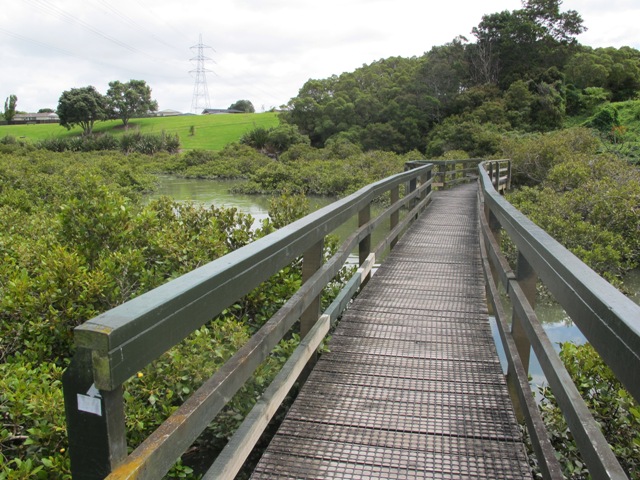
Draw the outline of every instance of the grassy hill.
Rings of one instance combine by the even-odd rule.
[[[279,124],[277,113],[267,112],[252,114],[191,115],[184,116],[145,118],[132,119],[129,124],[129,132],[138,130],[143,133],[159,133],[163,131],[173,134],[178,134],[183,149],[221,150],[228,143],[239,140],[244,133],[258,127],[273,127]],[[25,138],[32,141],[40,140],[52,137],[64,137],[81,135],[82,131],[79,127],[68,130],[58,124],[43,124],[39,125],[8,125],[0,126],[0,138],[11,135],[17,138]],[[120,119],[95,123],[94,133],[108,133],[118,137],[125,133]],[[195,135],[190,135],[191,127],[194,127]]]

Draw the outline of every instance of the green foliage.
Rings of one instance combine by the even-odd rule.
[[[599,146],[599,139],[588,130],[583,128],[574,128],[546,134],[540,134],[510,135],[503,137],[500,147],[501,158],[508,158],[512,160],[512,171],[514,182],[518,185],[538,185],[544,181],[549,170],[555,165],[575,157],[585,157],[597,154]]]
[[[261,152],[276,158],[283,152],[287,150],[294,145],[301,144],[309,144],[309,139],[300,133],[297,127],[290,125],[283,125],[270,128],[258,127],[244,134],[240,140],[240,144],[251,146]]]
[[[426,153],[428,157],[442,157],[446,152],[458,150],[466,152],[470,157],[482,157],[493,156],[499,147],[502,136],[500,128],[490,123],[482,123],[472,120],[464,120],[456,116],[450,116],[442,123],[438,125],[432,130],[427,138],[427,144]]]
[[[281,193],[286,192],[303,193],[307,195],[342,195],[350,193],[368,184],[392,174],[401,172],[407,157],[388,152],[373,151],[364,153],[355,153],[344,158],[333,158],[333,152],[337,151],[340,155],[357,151],[356,149],[341,150],[344,145],[335,144],[335,150],[329,149],[316,150],[309,147],[296,149],[283,155],[280,162],[273,162],[262,166],[254,171],[248,173],[249,182],[236,190],[244,193]]]
[[[614,131],[614,128],[620,126],[619,118],[617,109],[610,105],[602,107],[590,118],[585,125],[594,128],[603,134],[608,135]]]
[[[125,154],[138,153],[153,155],[161,152],[176,153],[180,150],[180,140],[178,136],[164,132],[157,134],[145,134],[138,132],[124,134],[117,138],[109,134],[95,135],[90,135],[79,137],[51,137],[38,142],[37,147],[56,152],[88,152],[106,150],[118,150]]]
[[[232,209],[205,208],[164,198],[145,204],[139,194],[152,185],[152,178],[144,171],[156,165],[150,157],[109,153],[59,153],[19,149],[0,158],[0,375],[0,415],[3,420],[0,430],[0,478],[70,478],[60,376],[73,351],[72,328],[88,319],[252,241],[306,214],[309,205],[303,197],[291,195],[272,201],[273,220],[265,220],[259,228],[254,228],[252,217]],[[130,380],[125,391],[129,447],[135,447],[211,375],[296,292],[301,283],[301,262],[295,261],[235,303]],[[219,450],[297,345],[299,337],[292,332],[278,345],[248,383],[235,396],[196,443],[196,450]],[[177,463],[168,478],[194,478],[194,469],[188,463]],[[322,295],[324,306],[333,299],[343,278],[341,273]],[[229,152],[237,150],[274,162],[246,146],[230,147]],[[191,153],[190,158],[204,157],[204,165],[210,164],[209,154]],[[328,240],[325,255],[335,251],[335,241]]]
[[[173,165],[162,164],[158,167],[162,170],[190,177],[205,178],[246,178],[253,172],[262,167],[273,164],[274,160],[250,147],[245,145],[231,144],[220,152],[215,152],[200,150],[194,150],[187,152]]]
[[[414,150],[425,151],[429,155],[441,155],[449,149],[462,149],[474,155],[491,155],[495,150],[495,131],[551,131],[563,127],[567,115],[588,115],[598,106],[609,99],[616,101],[632,99],[640,90],[640,52],[630,47],[595,49],[579,46],[575,37],[585,30],[581,16],[575,10],[561,11],[562,2],[558,0],[527,0],[521,9],[484,15],[481,22],[472,30],[478,42],[469,44],[464,37],[456,37],[452,42],[433,48],[421,57],[405,59],[396,57],[381,60],[346,73],[321,80],[311,79],[305,83],[282,116],[284,121],[298,126],[301,132],[309,136],[313,147],[326,146],[332,138],[345,138],[365,150],[383,150],[401,153]],[[463,138],[466,130],[475,138]]]
[[[520,79],[534,78],[549,68],[555,66],[561,66],[577,43],[574,37],[585,31],[580,15],[575,11],[560,12],[561,0],[528,0],[523,2],[523,9],[484,15],[479,25],[472,30],[478,41],[478,54],[484,52],[484,57],[479,58],[476,64],[482,66],[482,71],[493,71],[500,86],[505,90],[513,82]]]
[[[70,129],[76,125],[81,127],[84,135],[88,135],[92,133],[94,123],[99,120],[103,120],[107,118],[107,105],[105,97],[98,92],[93,86],[78,88],[73,88],[62,93],[58,103],[57,112],[60,119],[60,125]]]
[[[423,60],[394,57],[366,65],[352,73],[346,73],[323,80],[309,80],[301,89],[297,97],[290,101],[288,111],[281,116],[288,123],[297,126],[303,134],[308,135],[313,146],[323,146],[334,135],[349,131],[369,148],[382,148],[403,152],[420,147],[430,121],[424,114],[427,109],[435,118],[438,100],[429,96],[425,82],[418,78],[418,70]],[[392,135],[388,140],[378,134],[382,132]],[[435,92],[437,84],[429,88]],[[443,74],[439,79],[445,79],[447,74]],[[446,64],[446,57],[441,61]]]
[[[143,116],[147,115],[151,112],[157,111],[158,105],[156,101],[151,99],[151,89],[144,80],[132,80],[124,83],[117,81],[109,82],[109,88],[105,96],[108,115],[111,118],[116,118],[122,120],[124,127],[127,128],[130,118],[137,116]]]
[[[562,343],[560,356],[567,370],[625,471],[632,480],[640,479],[640,407],[623,387],[609,368],[605,364],[591,345],[587,344],[579,346],[571,343]],[[574,439],[551,391],[548,387],[540,387],[541,396],[540,409],[544,420],[564,471],[565,478],[572,479],[587,478],[588,473],[584,461],[579,453]]]
[[[0,417],[2,421],[0,428],[0,479],[70,479],[64,412],[60,407],[63,403],[61,381],[63,368],[50,363],[33,364],[18,356],[9,363],[0,363]]]
[[[12,94],[5,100],[3,116],[7,123],[11,123],[16,113],[17,96]]]
[[[509,195],[509,201],[548,233],[574,253],[592,268],[610,281],[616,283],[625,271],[640,265],[640,243],[637,232],[640,227],[640,214],[636,208],[640,199],[640,174],[623,160],[607,155],[597,154],[598,140],[585,129],[572,129],[556,133],[509,139],[504,145],[506,155],[514,159],[513,170],[516,178],[537,186],[525,187]]]
[[[305,216],[310,213],[310,206],[307,197],[299,194],[293,195],[285,193],[278,197],[275,197],[270,200],[269,215],[274,228],[278,229],[292,222]]]
[[[238,110],[247,113],[254,113],[255,109],[251,101],[247,100],[239,100],[229,106],[229,110]]]

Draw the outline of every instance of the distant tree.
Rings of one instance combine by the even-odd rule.
[[[17,96],[13,94],[6,99],[4,107],[4,119],[10,124],[16,114]]]
[[[593,52],[585,49],[585,51],[580,52],[573,56],[568,62],[564,70],[568,82],[577,88],[582,89],[589,87],[606,87],[610,69],[612,62],[610,58],[604,58],[604,56],[600,56]]]
[[[478,46],[473,49],[477,55],[483,56],[471,62],[481,70],[473,76],[487,80],[496,78],[501,87],[506,90],[511,83],[519,79],[531,78],[552,67],[562,68],[578,44],[575,37],[587,29],[582,24],[582,18],[575,10],[560,12],[562,0],[523,0],[523,9],[484,15],[479,25],[471,30],[478,40]]]
[[[109,83],[109,88],[106,94],[106,99],[109,118],[121,119],[126,129],[130,119],[135,116],[142,116],[158,110],[158,105],[156,101],[151,98],[151,89],[144,80],[131,80],[128,82],[113,81]]]
[[[49,108],[40,108],[37,113],[55,113],[55,111],[53,109]]]
[[[239,100],[229,106],[229,110],[239,110],[248,113],[255,113],[255,109],[251,101],[247,100]]]
[[[85,135],[90,135],[93,129],[94,123],[99,120],[103,120],[107,118],[106,100],[93,86],[86,86],[88,87],[76,88],[63,92],[59,100],[57,111],[60,118],[60,125],[70,129],[76,125],[80,125]]]
[[[581,51],[575,55],[568,61],[564,71],[568,83],[579,89],[585,89],[591,87],[599,87],[604,88],[610,92],[613,101],[622,101],[635,98],[640,88],[640,51],[630,47],[622,47],[618,49],[612,47],[592,49],[588,47],[582,47]]]
[[[434,97],[434,91],[441,87],[440,76],[428,84],[425,78],[428,72],[421,70],[425,75],[419,76],[418,71],[428,60],[424,57],[420,59],[415,58],[390,57],[362,67],[351,73],[345,73],[322,80],[309,79],[300,90],[297,97],[291,99],[285,112],[280,115],[284,122],[298,126],[301,133],[308,135],[313,146],[320,147],[336,135],[347,134],[352,140],[372,145],[382,141],[371,137],[379,130],[393,134],[391,138],[384,140],[385,148],[393,151],[404,152],[419,148],[423,145],[425,134],[434,118],[438,117],[439,100]]]

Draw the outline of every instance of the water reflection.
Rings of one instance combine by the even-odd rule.
[[[197,202],[207,206],[213,205],[227,208],[234,207],[243,212],[251,214],[257,221],[268,217],[269,197],[264,195],[253,195],[231,194],[230,189],[242,182],[237,180],[188,179],[170,176],[160,176],[157,190],[149,195],[149,199],[156,199],[163,196],[167,196],[178,202]]]

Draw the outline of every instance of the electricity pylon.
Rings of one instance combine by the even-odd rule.
[[[200,113],[205,109],[210,107],[210,101],[207,84],[206,76],[206,72],[213,72],[206,68],[205,62],[208,61],[214,62],[212,59],[204,55],[204,50],[209,49],[213,50],[213,48],[202,43],[202,35],[200,34],[198,44],[190,47],[193,51],[195,49],[197,53],[195,57],[189,60],[196,63],[196,69],[189,72],[191,74],[195,74],[195,81],[192,100],[191,111],[196,114]]]

